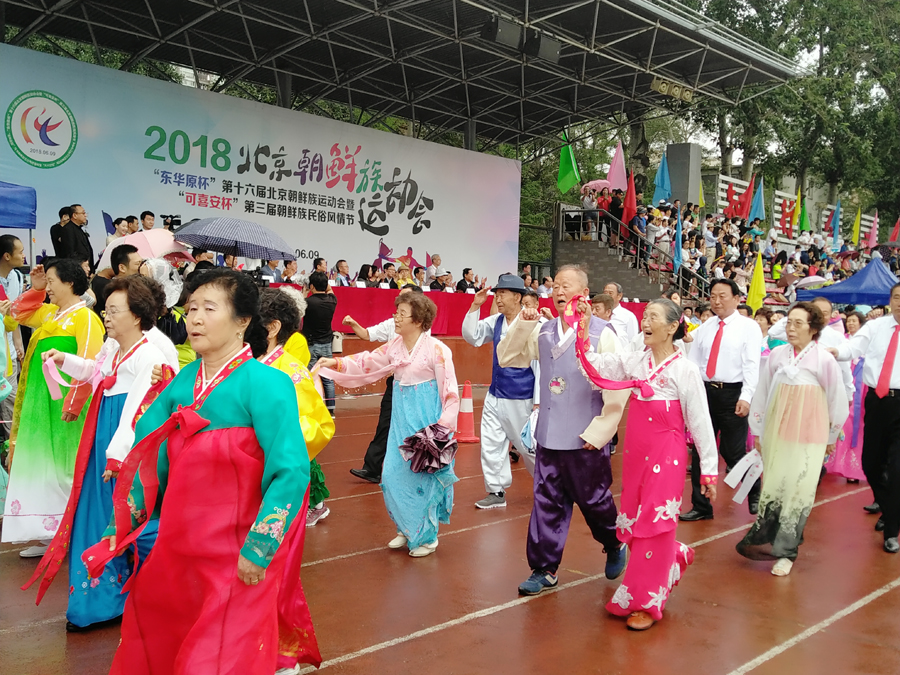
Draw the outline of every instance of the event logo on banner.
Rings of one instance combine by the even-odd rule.
[[[14,152],[25,162],[34,167],[49,169],[54,168],[66,162],[72,155],[77,145],[78,135],[77,125],[73,113],[63,100],[50,92],[38,90],[32,90],[17,96],[8,107],[5,119],[5,130],[8,143]]]
[[[112,219],[152,211],[159,226],[164,217],[180,216],[181,222],[224,215],[254,222],[278,232],[300,259],[299,268],[309,270],[312,257],[325,257],[330,266],[345,258],[354,273],[363,264],[394,262],[425,265],[436,252],[458,279],[464,266],[489,279],[517,267],[521,166],[516,160],[462,149],[101,67],[0,43],[0,110],[6,111],[6,135],[13,152],[0,152],[0,180],[36,189],[39,225],[35,233],[36,253],[51,251],[49,231],[61,206],[80,203],[91,216],[87,229],[96,254],[105,243],[104,213]],[[32,91],[38,81],[43,91]]]

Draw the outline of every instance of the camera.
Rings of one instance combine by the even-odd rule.
[[[164,229],[172,230],[180,227],[182,223],[180,214],[166,215],[161,214],[160,218],[163,222]]]

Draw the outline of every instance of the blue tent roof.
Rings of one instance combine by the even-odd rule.
[[[0,228],[36,229],[36,191],[32,188],[4,182],[0,182]]]
[[[885,305],[889,303],[890,297],[890,289],[899,281],[882,261],[872,261],[861,270],[848,279],[830,286],[811,290],[798,290],[797,299],[801,301],[807,301],[819,297],[825,297],[834,303],[841,304],[856,304]]]

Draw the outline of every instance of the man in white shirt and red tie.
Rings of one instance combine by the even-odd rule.
[[[713,282],[710,289],[710,306],[717,318],[709,320],[692,333],[693,345],[687,357],[701,369],[714,430],[719,437],[719,450],[729,471],[746,453],[750,404],[758,381],[762,340],[762,334],[754,320],[741,315],[737,310],[741,300],[740,290],[733,280],[721,279]],[[692,509],[679,517],[687,522],[714,518],[711,502],[701,493],[699,456],[694,452],[692,460]],[[748,507],[751,514],[757,514],[760,491],[760,484],[758,480],[748,495]]]
[[[864,433],[862,456],[862,467],[882,513],[875,530],[883,529],[885,551],[891,553],[900,551],[898,536],[900,532],[900,359],[898,353],[900,338],[900,283],[891,288],[890,303],[891,314],[867,322],[848,342],[830,351],[842,362],[865,356],[862,381],[869,387],[865,400]]]

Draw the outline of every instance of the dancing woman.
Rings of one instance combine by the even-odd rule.
[[[347,387],[357,387],[376,381],[389,374],[394,374],[391,423],[381,485],[388,513],[396,526],[397,536],[387,545],[394,549],[408,547],[411,557],[425,557],[437,549],[439,523],[449,523],[453,502],[453,485],[457,480],[453,462],[434,473],[413,473],[410,463],[403,459],[399,447],[406,438],[435,423],[455,431],[459,406],[458,386],[450,349],[426,332],[432,325],[436,312],[435,304],[423,295],[405,292],[396,298],[395,329],[398,336],[372,352],[362,352],[349,357],[321,359],[319,363],[324,375]]]
[[[626,429],[623,464],[621,506],[616,523],[618,538],[629,546],[631,554],[623,581],[606,607],[613,615],[627,616],[627,628],[644,631],[661,619],[668,596],[694,558],[693,550],[675,539],[687,463],[685,426],[692,436],[701,459],[701,491],[712,501],[716,496],[717,470],[717,450],[700,371],[672,342],[684,337],[685,329],[681,309],[669,299],[657,299],[647,304],[641,324],[647,352],[596,353],[583,347],[576,350],[583,372],[594,388],[613,388],[603,380],[630,381],[633,387]],[[578,346],[586,335],[590,306],[582,297],[577,304],[579,319]]]
[[[163,514],[154,551],[131,582],[122,625],[122,638],[110,671],[116,675],[148,675],[152,673],[192,673],[270,675],[276,670],[279,644],[279,614],[276,610],[283,579],[283,571],[296,529],[290,527],[302,506],[309,482],[309,460],[296,411],[297,397],[291,378],[253,358],[266,353],[266,334],[258,318],[259,290],[249,277],[230,270],[213,270],[198,276],[187,305],[187,326],[192,346],[201,358],[185,367],[160,393],[135,427],[136,444],[122,466],[113,500],[115,524],[106,530],[106,540],[88,550],[84,557],[92,574],[136,539],[151,520]]]
[[[97,386],[86,418],[75,462],[74,484],[61,525],[35,573],[24,588],[28,588],[46,572],[38,594],[38,604],[58,571],[63,559],[68,558],[69,592],[66,629],[73,633],[121,616],[126,598],[121,589],[131,573],[125,557],[113,559],[98,575],[90,575],[81,557],[87,548],[99,541],[110,520],[115,479],[134,442],[133,422],[150,386],[153,368],[167,362],[163,352],[143,334],[154,326],[161,308],[149,285],[157,283],[135,275],[114,278],[105,288],[106,300],[104,321],[108,338],[95,359],[87,359],[53,349],[41,354],[44,361],[51,361],[72,379]],[[136,541],[139,560],[144,560],[156,539],[158,521],[152,521]]]

